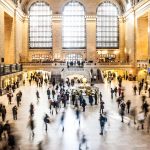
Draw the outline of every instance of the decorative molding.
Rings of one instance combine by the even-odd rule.
[[[135,12],[135,16],[138,16],[143,14],[147,11],[149,11],[150,5],[150,0],[142,0],[142,1],[138,3],[127,11],[126,10],[126,14],[125,12],[123,16],[126,18],[129,17],[131,13]]]
[[[58,14],[53,14],[52,17],[52,21],[61,21],[62,19],[62,15]]]
[[[89,16],[90,15],[86,16],[85,15],[86,21],[96,21],[96,16],[95,15]]]
[[[0,0],[0,5],[6,10],[6,14],[7,13],[11,16],[14,17],[14,11],[15,13],[16,6],[12,1],[8,0]],[[13,16],[12,15],[13,13]]]
[[[23,21],[24,20],[25,14],[20,10],[21,9],[17,7],[16,10],[16,15],[17,19],[20,19],[18,20]]]

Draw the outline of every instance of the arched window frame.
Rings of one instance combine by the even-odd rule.
[[[67,50],[72,49],[85,49],[86,47],[86,23],[85,12],[86,14],[84,6],[79,2],[77,1],[72,1],[70,2],[69,2],[65,5],[64,6],[62,12],[62,48]],[[65,17],[69,17],[69,16],[70,15],[70,17],[71,18],[72,16],[72,20],[74,17],[78,17],[81,16],[85,18],[83,18],[84,20],[84,25],[81,27],[79,27],[83,29],[83,36],[81,36],[81,33],[79,31],[77,32],[76,33],[80,34],[77,36],[77,34],[76,35],[76,36],[74,35],[72,35],[68,36],[68,40],[70,37],[70,39],[74,37],[74,38],[78,39],[78,43],[77,41],[76,43],[77,39],[76,41],[72,41],[68,42],[69,44],[70,42],[70,46],[67,46],[67,43],[65,40],[65,39],[67,36],[63,34],[65,33],[64,28],[65,27],[64,23],[64,19]],[[81,6],[84,11],[82,12],[85,14],[77,15],[71,15],[69,14],[71,14],[72,13],[68,13],[68,15],[65,16],[64,13],[66,12],[64,12],[67,7],[70,7],[68,6],[72,3],[80,4],[78,5]],[[77,25],[76,24],[71,24],[73,25],[68,26],[68,28],[75,28],[73,29],[77,28]],[[82,42],[80,40],[82,37]],[[80,11],[76,11],[76,13],[75,14],[78,12]],[[84,44],[82,46],[81,42],[82,43]],[[80,22],[79,20],[78,22]]]
[[[52,42],[53,44],[52,35],[52,10],[49,4],[45,2],[41,1],[36,1],[38,2],[34,2],[30,7],[28,11],[29,17],[29,29],[28,27],[29,35],[29,49],[52,49]],[[42,9],[42,6],[37,9],[38,13],[41,10],[42,13],[37,15],[30,15],[31,11],[32,8],[39,4],[41,4],[45,5]],[[37,20],[37,22],[36,21],[32,23],[38,24],[39,25],[31,26],[31,16],[35,16]],[[42,16],[42,18],[40,19],[38,19],[40,16]],[[43,13],[45,10],[45,14]],[[49,12],[49,14],[46,13]],[[48,9],[49,6],[49,11]],[[41,31],[41,35],[40,33]],[[35,38],[35,42],[34,40]],[[35,29],[32,29],[33,28]],[[38,30],[35,30],[36,29]]]
[[[104,1],[98,5],[96,13],[96,48],[99,49],[119,49],[119,17],[118,19],[119,14],[119,10],[117,6],[113,2],[109,1]],[[98,17],[98,12],[101,6],[102,8],[104,4],[109,4],[113,6],[115,9],[116,7],[117,15],[112,16],[111,13],[109,13],[110,15],[107,14],[106,16],[104,15],[99,15]],[[110,22],[110,17],[112,20],[113,17],[116,18],[116,24],[118,25],[113,26],[109,26],[111,22],[112,23],[114,22],[111,20]],[[107,23],[105,22],[104,24],[104,19],[105,19],[108,18]],[[104,26],[105,23],[109,25],[108,26]],[[116,31],[114,33],[113,28],[114,27]],[[113,39],[114,38],[117,40],[113,41]],[[102,24],[98,26],[98,24],[102,23]],[[101,21],[97,22],[99,21],[97,20],[103,20]],[[114,35],[114,36],[111,35],[115,34]],[[108,31],[105,30],[107,29]],[[102,39],[104,38],[105,40]],[[105,13],[107,13],[106,11]],[[111,32],[110,30],[111,28]],[[102,40],[99,40],[100,39]]]

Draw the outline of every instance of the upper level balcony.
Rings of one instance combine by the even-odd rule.
[[[27,62],[25,63],[26,62],[22,63],[24,71],[25,70],[45,70],[56,69],[69,68],[71,69],[76,68],[75,70],[77,70],[77,68],[81,68],[87,69],[96,68],[94,69],[98,68],[111,69],[109,68],[115,69],[119,69],[134,68],[134,65],[133,64],[125,63],[115,63],[117,62],[109,63],[96,63],[84,62],[83,65],[77,65],[79,64],[73,65],[69,65],[68,67],[67,63],[63,62],[51,62],[45,63],[41,62],[37,63],[33,62]],[[80,70],[82,69],[78,69]]]

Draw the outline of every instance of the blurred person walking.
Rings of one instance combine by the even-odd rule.
[[[13,119],[16,120],[17,120],[17,106],[15,105],[12,109]]]
[[[29,111],[30,113],[31,118],[34,114],[34,106],[31,102]]]
[[[120,112],[121,118],[121,122],[124,122],[125,109],[125,105],[126,106],[123,100],[120,105]]]
[[[79,107],[77,107],[75,112],[76,116],[77,121],[78,119],[79,125],[80,127],[80,112]]]
[[[87,150],[88,148],[87,142],[87,138],[86,138],[85,134],[83,134],[80,140],[79,146],[79,150],[82,150],[82,148],[85,144],[85,149]]]
[[[100,114],[100,118],[99,119],[101,130],[100,135],[103,135],[104,128],[105,126],[106,121],[107,123],[107,118],[102,114]]]
[[[48,126],[47,124],[50,123],[50,118],[46,113],[44,118],[45,130],[47,134]]]
[[[126,103],[127,108],[126,106],[127,110],[128,115],[129,114],[131,105],[131,101],[129,99]]]
[[[2,121],[4,122],[6,117],[6,113],[7,113],[5,106],[3,104],[1,115],[2,113]]]
[[[35,135],[34,131],[35,127],[35,124],[32,116],[30,116],[29,119],[28,126],[30,129],[29,139],[33,139]]]
[[[62,132],[64,132],[64,123],[65,115],[65,111],[63,111],[60,119],[60,123],[62,127]]]

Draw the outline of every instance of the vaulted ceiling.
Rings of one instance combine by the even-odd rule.
[[[42,0],[20,0],[21,2],[21,6],[23,11],[26,12],[29,5],[33,2],[38,1],[42,1]],[[112,1],[116,1],[120,6],[122,12],[125,12],[127,3],[127,1],[133,1],[131,0],[109,0]],[[51,5],[51,3],[55,5],[57,6],[55,7],[59,7],[56,5],[59,4],[57,5],[62,4],[63,5],[67,2],[72,0],[43,0],[44,1],[46,1],[50,3]],[[103,1],[105,0],[78,0],[82,3],[83,2],[84,3],[88,3],[86,4],[90,3],[91,6],[91,3],[95,3],[98,4]]]

